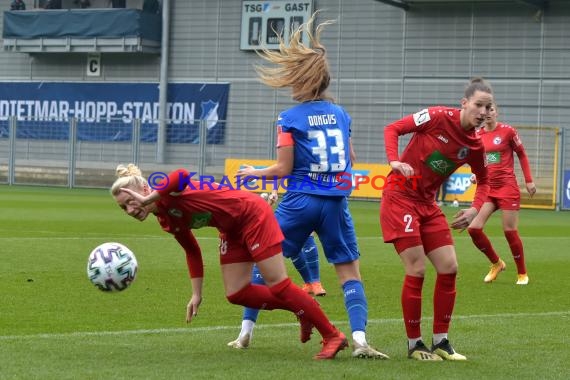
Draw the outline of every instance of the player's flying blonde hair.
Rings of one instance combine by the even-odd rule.
[[[119,194],[121,188],[143,189],[146,184],[146,179],[142,177],[142,173],[140,169],[134,164],[131,163],[126,166],[121,164],[117,166],[116,171],[116,176],[118,177],[109,190],[114,197]]]
[[[285,42],[279,33],[279,51],[272,51],[265,48],[257,52],[260,57],[277,66],[271,67],[256,65],[255,69],[261,81],[270,87],[277,88],[291,87],[292,92],[292,98],[299,102],[324,99],[334,101],[326,92],[330,83],[330,71],[325,48],[320,41],[320,35],[324,26],[332,24],[335,20],[328,20],[317,25],[313,34],[313,27],[317,12],[315,12],[308,21],[291,32],[289,46],[286,46]],[[304,45],[301,41],[304,32],[308,35],[309,42],[308,46]]]

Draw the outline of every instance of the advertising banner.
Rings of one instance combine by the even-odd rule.
[[[132,122],[136,119],[141,119],[141,142],[156,142],[159,111],[159,88],[157,83],[81,83],[35,82],[3,82],[0,87],[0,120],[6,120],[13,115],[18,119],[17,138],[42,139],[67,139],[69,131],[69,120],[75,117],[78,121],[78,139],[84,141],[127,141],[131,140]],[[207,130],[207,144],[220,144],[224,142],[225,128],[229,94],[229,83],[173,83],[168,85],[168,97],[166,107],[166,119],[170,121],[167,128],[167,143],[198,143],[200,121],[205,119]]]
[[[351,197],[356,198],[381,198],[382,190],[385,186],[387,177],[391,169],[389,165],[371,164],[367,164],[357,163],[352,170],[352,185],[353,189]],[[471,172],[469,167],[465,166],[458,169],[449,179],[446,184],[447,188],[447,194],[446,201],[452,202],[454,200],[464,203],[470,203],[473,199],[476,185],[471,184],[470,180]],[[240,167],[244,165],[249,165],[259,168],[268,167],[276,162],[272,160],[232,159],[225,159],[225,174],[235,187],[235,176]],[[270,181],[264,182],[259,181],[255,184],[250,183],[246,189],[256,192],[271,192],[274,184]],[[279,194],[284,192],[283,186],[279,186]]]

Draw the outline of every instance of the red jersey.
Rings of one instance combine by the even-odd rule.
[[[533,182],[532,176],[524,148],[521,140],[515,128],[509,125],[501,123],[497,123],[496,127],[493,131],[488,131],[483,128],[478,129],[477,134],[481,139],[485,148],[488,165],[488,171],[491,189],[498,189],[510,185],[518,186],[514,170],[514,159],[513,152],[515,152],[519,158],[526,182]]]
[[[466,131],[460,125],[460,109],[439,106],[426,109],[405,117],[386,126],[384,132],[385,144],[388,161],[398,161],[408,163],[414,170],[414,177],[404,181],[399,173],[390,172],[385,191],[393,192],[413,200],[425,203],[434,203],[435,195],[438,189],[456,169],[465,164],[470,164],[472,172],[478,177],[478,186],[472,206],[479,209],[483,203],[489,189],[483,144],[474,130]],[[400,157],[398,153],[398,136],[414,132],[414,135]]]
[[[196,229],[204,227],[214,227],[223,233],[231,233],[240,230],[254,218],[257,210],[267,204],[261,197],[249,192],[227,188],[217,187],[213,190],[206,185],[197,181],[189,180],[190,185],[179,193],[161,194],[161,198],[157,203],[159,210],[157,216],[163,230],[173,234],[177,232],[176,228],[183,226],[187,229]],[[219,184],[212,183],[216,187]]]
[[[192,277],[203,277],[203,266],[200,248],[191,230],[206,227],[215,227],[222,234],[239,238],[250,252],[257,249],[262,250],[274,244],[280,243],[283,239],[272,209],[265,200],[253,193],[222,186],[212,182],[206,183],[192,180],[188,180],[188,172],[183,169],[179,169],[169,175],[169,185],[165,188],[158,191],[162,197],[155,202],[158,208],[155,214],[163,230],[173,235],[186,252],[187,263]],[[251,232],[258,229],[260,224],[264,227],[263,231]],[[181,187],[181,179],[185,179]]]

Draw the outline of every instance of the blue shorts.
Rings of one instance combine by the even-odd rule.
[[[323,247],[323,250],[328,262],[333,264],[348,263],[356,260],[360,257],[353,221],[349,211],[347,198],[342,196],[320,196],[294,192],[287,192],[283,197],[276,210],[275,214],[285,238],[283,242],[283,253],[285,257],[296,257],[311,233],[316,232]]]

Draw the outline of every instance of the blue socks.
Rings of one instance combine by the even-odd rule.
[[[363,331],[364,333],[367,324],[368,312],[367,300],[362,283],[357,280],[350,280],[346,282],[342,286],[344,296],[345,306],[347,311],[352,332],[359,331]]]
[[[307,267],[305,257],[302,249],[296,256],[294,256],[290,257],[291,260],[293,264],[305,283],[310,283],[311,281],[311,274],[310,276],[308,265]]]
[[[246,307],[244,309],[243,316],[242,320],[248,320],[256,322],[260,310]],[[255,266],[254,264],[252,272],[252,279],[250,283],[260,285],[265,285],[263,278],[256,264]]]
[[[317,246],[313,235],[310,235],[301,250],[301,255],[304,256],[304,260],[308,271],[309,281],[304,281],[307,283],[320,282],[319,258],[319,254]]]

